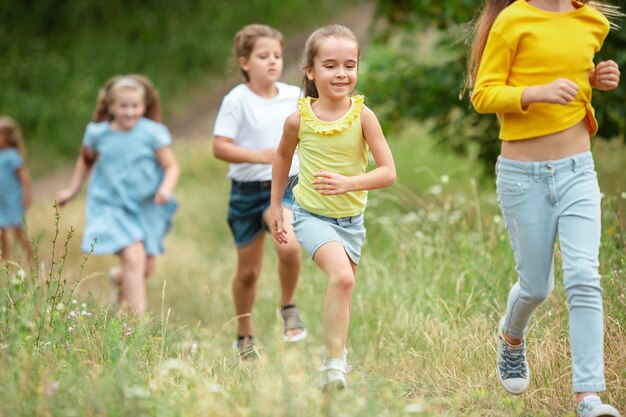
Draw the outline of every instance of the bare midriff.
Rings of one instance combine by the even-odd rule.
[[[532,161],[555,160],[563,158],[590,150],[590,135],[585,120],[582,121],[566,130],[546,135],[519,140],[511,141],[502,141],[501,146],[501,156],[508,159],[524,161]]]

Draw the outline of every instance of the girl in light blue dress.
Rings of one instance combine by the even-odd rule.
[[[10,117],[3,115],[0,119],[0,259],[12,259],[11,246],[9,242],[9,232],[12,231],[16,242],[20,244],[25,255],[32,260],[32,250],[24,230],[24,214],[31,201],[30,180],[28,172],[23,160],[24,150],[23,141],[20,126]]]
[[[110,280],[117,288],[117,301],[139,314],[145,313],[147,302],[145,280],[154,268],[155,256],[164,252],[162,240],[169,229],[173,215],[177,207],[173,192],[179,176],[179,167],[171,147],[172,140],[168,129],[160,123],[160,110],[157,92],[149,80],[140,76],[130,75],[115,77],[107,82],[98,97],[94,121],[88,124],[70,186],[57,195],[56,202],[61,208],[78,193],[86,176],[92,171],[86,204],[87,220],[81,248],[86,252],[92,251],[96,254],[118,254],[120,261],[120,269],[111,269]]]

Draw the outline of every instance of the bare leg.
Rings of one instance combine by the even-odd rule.
[[[148,255],[146,259],[145,277],[146,281],[155,269],[156,262],[156,258],[157,257]]]
[[[284,226],[287,233],[288,244],[278,244],[273,240],[279,260],[278,270],[281,288],[281,296],[280,303],[281,307],[287,305],[295,304],[295,291],[299,278],[301,267],[301,250],[291,225],[292,212],[289,209],[283,208]],[[302,329],[292,329],[287,331],[288,336],[296,335],[303,331]],[[269,209],[263,215],[266,223],[269,224]]]
[[[20,244],[24,253],[28,260],[29,264],[33,267],[34,255],[33,247],[29,241],[25,231],[22,227],[14,229],[15,238],[16,242]]]
[[[323,315],[324,342],[328,358],[343,358],[343,351],[345,347],[348,332],[350,313],[350,301],[355,282],[356,265],[351,262],[342,245],[338,242],[332,241],[321,246],[314,255],[314,260],[324,272],[328,281],[324,302]]]
[[[0,259],[7,260],[10,258],[10,252],[8,238],[8,229],[4,228],[3,228],[1,229],[0,230]]]
[[[119,255],[121,266],[122,295],[120,300],[122,304],[127,303],[132,311],[141,316],[145,311],[147,306],[147,300],[145,284],[146,260],[147,258],[143,242],[138,241],[131,244],[122,250]]]
[[[232,290],[236,313],[239,317],[238,322],[238,335],[245,336],[249,336],[254,334],[253,323],[251,313],[255,302],[257,283],[261,271],[264,243],[264,235],[262,234],[249,245],[237,249],[237,268],[232,285]]]

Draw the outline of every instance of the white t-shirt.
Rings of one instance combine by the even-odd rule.
[[[272,98],[264,98],[257,95],[244,84],[240,84],[231,90],[224,98],[217,116],[214,129],[214,136],[222,136],[233,140],[235,145],[249,149],[260,150],[278,146],[281,138],[285,119],[296,110],[301,91],[299,87],[279,82],[275,82],[279,94]],[[229,168],[228,177],[238,181],[262,181],[271,180],[271,164],[239,163],[231,163]],[[297,174],[299,170],[299,161],[295,152],[289,175],[292,176]]]

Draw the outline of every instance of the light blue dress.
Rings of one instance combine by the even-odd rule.
[[[19,227],[23,226],[24,209],[23,202],[23,188],[16,171],[25,164],[20,154],[16,148],[10,148],[0,149],[0,228]]]
[[[156,151],[160,148],[171,145],[172,141],[170,133],[165,126],[146,118],[141,118],[130,131],[113,131],[109,122],[89,123],[83,141],[84,146],[95,151],[98,155],[92,174],[87,195],[86,212],[87,221],[81,247],[84,252],[89,252],[94,242],[93,254],[112,254],[117,253],[134,242],[142,241],[148,255],[153,256],[164,252],[162,240],[170,228],[172,219],[178,205],[174,198],[162,205],[154,204],[154,197],[163,177],[163,171],[156,157]]]

